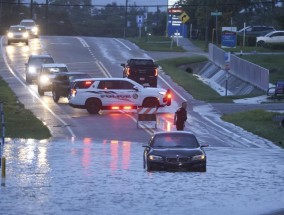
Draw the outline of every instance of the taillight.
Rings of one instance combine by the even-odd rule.
[[[127,76],[130,75],[130,68],[126,68],[126,74]]]
[[[167,105],[167,106],[171,105],[171,99],[172,97],[170,89],[169,88],[166,92],[165,97],[163,99],[163,103],[164,101]]]
[[[155,76],[158,76],[158,68],[155,68]]]

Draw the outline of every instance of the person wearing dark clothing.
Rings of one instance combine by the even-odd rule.
[[[187,103],[185,102],[183,102],[181,107],[175,112],[174,121],[174,125],[176,125],[176,129],[179,130],[184,130],[186,119],[187,121],[187,112],[186,107],[187,109]]]

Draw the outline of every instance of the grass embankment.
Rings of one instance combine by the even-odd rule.
[[[249,111],[230,114],[228,115],[226,114],[222,116],[222,119],[228,122],[230,122],[240,127],[244,128],[244,129],[253,133],[269,140],[283,147],[284,147],[284,128],[280,126],[280,122],[274,121],[273,122],[273,117],[277,116],[275,115],[280,115],[284,116],[284,114],[275,113],[273,112],[269,112],[262,110],[252,110],[254,111]]]
[[[13,138],[40,139],[47,139],[51,137],[50,131],[40,120],[35,117],[31,111],[25,109],[23,104],[20,103],[5,81],[0,77],[0,100],[3,104],[4,117],[5,121],[5,137]],[[2,126],[0,132],[2,138]]]
[[[139,38],[129,38],[127,39],[134,43],[142,49],[149,51],[153,51],[172,52],[185,52],[185,51],[181,46],[177,46],[176,42],[173,42],[171,38],[166,37],[162,36],[148,36],[147,38],[143,37]]]

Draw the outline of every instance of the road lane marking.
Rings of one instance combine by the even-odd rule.
[[[52,111],[44,101],[31,89],[24,83],[12,69],[8,63],[7,57],[3,48],[3,37],[1,37],[1,50],[4,61],[6,65],[6,66],[12,75],[17,79],[19,83],[27,89],[28,89],[32,96],[38,100],[43,106],[46,110],[47,110],[58,120],[65,126],[71,135],[72,137],[76,137],[75,133],[73,131],[67,123]]]
[[[131,48],[119,40],[117,39],[113,39],[122,45],[130,51],[131,50],[133,50]]]

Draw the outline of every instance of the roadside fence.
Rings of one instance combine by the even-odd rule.
[[[269,70],[260,66],[240,58],[235,55],[231,55],[229,65],[229,73],[241,79],[266,92],[269,87]],[[219,67],[224,69],[227,62],[225,62],[225,54],[226,52],[215,45],[210,43],[209,46],[209,57],[210,61],[214,62]]]

